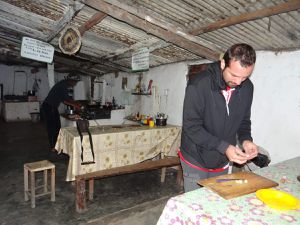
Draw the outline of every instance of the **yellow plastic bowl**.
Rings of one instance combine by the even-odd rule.
[[[279,210],[287,210],[300,209],[300,200],[293,196],[285,192],[273,189],[261,189],[257,191],[256,192],[256,196],[263,202],[270,207]]]

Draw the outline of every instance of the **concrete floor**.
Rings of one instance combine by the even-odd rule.
[[[48,151],[48,145],[46,131],[42,123],[22,122],[13,122],[7,123],[0,120],[0,175],[1,179],[0,188],[0,225],[58,225],[79,224],[98,225],[129,224],[150,225],[156,223],[168,198],[183,192],[182,188],[176,184],[176,171],[172,169],[167,169],[166,182],[160,183],[160,170],[156,170],[101,179],[95,181],[95,192],[93,201],[87,203],[88,211],[82,214],[78,214],[75,209],[75,186],[65,180],[67,165],[68,161],[63,161],[55,162],[56,168],[56,202],[51,202],[49,196],[44,196],[36,200],[36,208],[32,209],[29,201],[25,203],[23,190],[24,186],[23,169],[23,164],[30,162],[47,159]],[[42,174],[38,174],[37,181],[42,182]]]

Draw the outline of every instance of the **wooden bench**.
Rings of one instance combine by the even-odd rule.
[[[109,169],[93,172],[81,175],[75,176],[76,184],[76,211],[80,213],[86,211],[86,190],[85,181],[88,180],[89,186],[88,194],[89,200],[93,200],[94,186],[94,179],[120,175],[125,174],[138,172],[163,168],[161,176],[161,182],[164,182],[165,175],[165,171],[166,167],[179,166],[180,164],[180,159],[177,157],[167,157],[162,159],[152,161],[150,160],[140,163]],[[181,167],[177,173],[177,183],[182,184],[182,172]]]

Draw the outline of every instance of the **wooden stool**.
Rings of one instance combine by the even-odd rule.
[[[28,163],[24,164],[24,191],[25,201],[29,201],[29,195],[31,198],[31,207],[35,209],[35,198],[38,197],[49,194],[51,194],[51,201],[55,202],[55,165],[47,160],[43,160],[43,161],[34,162],[32,163]],[[36,187],[35,184],[35,172],[40,172],[38,171],[43,171],[44,173],[44,184]],[[51,170],[51,191],[48,191],[48,170]],[[40,189],[38,188],[43,188],[43,193],[39,194],[36,194],[36,189]],[[30,171],[30,191],[28,181],[29,176],[28,175]]]

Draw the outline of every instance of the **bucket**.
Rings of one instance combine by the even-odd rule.
[[[40,113],[30,113],[31,117],[31,121],[35,123],[36,123],[40,121]]]

